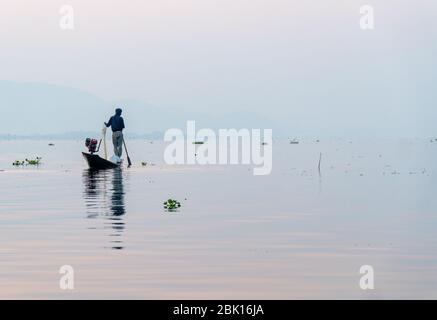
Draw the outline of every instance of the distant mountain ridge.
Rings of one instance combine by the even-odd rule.
[[[207,110],[203,113],[180,110],[175,112],[171,106],[159,107],[135,100],[123,99],[111,102],[100,98],[86,91],[56,85],[25,82],[0,81],[0,107],[2,119],[6,119],[0,127],[0,136],[4,138],[16,137],[43,138],[47,137],[56,138],[70,138],[83,137],[83,132],[98,133],[114,111],[114,107],[122,107],[127,129],[126,134],[131,136],[146,137],[155,137],[170,128],[178,128],[184,131],[188,120],[196,120],[196,128],[210,128],[215,130],[219,128],[278,128],[275,124],[263,116],[248,112],[237,112],[230,114],[221,114],[214,110]],[[276,129],[276,134],[280,131]]]
[[[84,139],[90,137],[95,138],[99,138],[103,135],[101,132],[86,131],[88,132],[82,131],[84,132],[70,132],[55,134],[38,134],[26,135],[4,134],[0,134],[0,140],[69,140]],[[164,134],[163,132],[152,132],[150,133],[141,134],[133,133],[128,133],[124,136],[128,139],[139,139],[158,140],[163,138]],[[110,138],[110,134],[108,132],[107,136],[108,140]]]

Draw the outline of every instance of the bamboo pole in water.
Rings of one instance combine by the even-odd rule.
[[[103,135],[104,149],[104,154],[106,161],[107,159],[107,152],[106,137],[106,126],[105,124],[102,130]]]
[[[318,168],[319,176],[321,173],[321,166],[322,154],[321,152],[319,156]]]

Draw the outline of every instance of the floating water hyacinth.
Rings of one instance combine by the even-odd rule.
[[[168,199],[165,203],[164,201],[164,209],[171,212],[171,211],[175,211],[182,206],[181,205],[177,200],[172,199]]]
[[[24,161],[18,160],[14,161],[13,164],[15,166],[33,165],[39,165],[41,162],[42,157],[36,157],[36,159],[25,159]]]
[[[156,164],[152,163],[145,162],[141,162],[141,165],[144,166],[156,166]]]
[[[42,158],[40,157],[35,158],[37,159],[30,159],[32,160],[26,159],[25,160],[27,165],[39,165],[41,161]]]

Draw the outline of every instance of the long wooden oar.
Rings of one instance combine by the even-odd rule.
[[[128,153],[127,147],[123,136],[123,142],[125,150],[127,157],[128,162],[128,166],[129,168],[132,164],[131,160]]]

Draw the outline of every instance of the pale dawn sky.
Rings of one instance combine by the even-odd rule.
[[[219,0],[81,1],[42,1],[5,0],[0,11],[0,80],[6,81],[51,84],[85,91],[107,102],[130,100],[139,101],[165,113],[176,112],[181,115],[198,113],[214,118],[236,113],[243,118],[248,114],[267,119],[287,134],[312,134],[341,135],[345,134],[423,136],[437,135],[434,80],[437,76],[436,54],[437,2],[430,0],[408,1],[404,0],[382,1],[333,0],[305,1],[283,0]],[[375,11],[375,30],[360,30],[360,9],[361,5],[372,5]],[[59,8],[66,3],[74,8],[74,30],[61,30]],[[10,110],[8,124],[1,133],[13,132],[23,122]],[[0,101],[0,111],[15,103],[13,96]],[[70,104],[63,110],[63,103],[57,103],[62,113],[75,113]],[[27,124],[29,131],[44,131],[36,124]],[[64,125],[45,130],[52,131],[67,131]],[[45,115],[44,103],[39,103],[38,114]],[[144,111],[130,117],[146,117]],[[142,131],[141,125],[136,124],[135,131]],[[31,100],[22,108],[31,108]],[[102,113],[103,120],[108,113]]]

